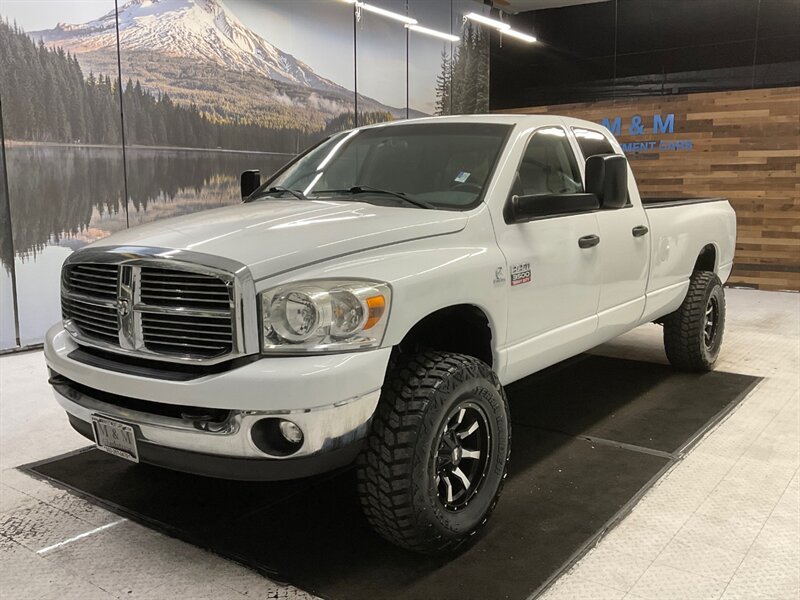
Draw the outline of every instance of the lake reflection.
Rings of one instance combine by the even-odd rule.
[[[289,160],[288,156],[215,151],[127,149],[128,203],[124,202],[122,149],[113,147],[86,147],[9,144],[6,153],[14,253],[8,244],[0,244],[0,258],[6,270],[14,260],[16,267],[21,342],[25,345],[41,341],[46,329],[60,318],[57,289],[60,265],[70,252],[121,229],[156,220],[240,202],[238,179],[241,171],[256,168],[269,175]]]

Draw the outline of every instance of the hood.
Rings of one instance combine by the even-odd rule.
[[[92,248],[122,245],[188,250],[231,259],[248,266],[256,280],[314,263],[364,250],[411,240],[457,232],[464,228],[469,217],[460,212],[379,206],[351,201],[310,201],[269,199],[212,210],[160,221],[119,232],[91,245]]]

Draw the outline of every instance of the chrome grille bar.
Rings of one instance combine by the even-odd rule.
[[[258,350],[257,338],[246,340],[244,325],[252,326],[256,315],[253,282],[246,268],[232,261],[185,251],[127,247],[102,247],[83,250],[71,256],[62,270],[62,308],[65,328],[80,343],[112,351],[169,361],[188,361],[214,363]],[[169,254],[169,258],[160,258],[157,253]],[[247,286],[249,294],[243,295],[243,286]]]
[[[117,290],[119,275],[119,265],[99,265],[77,264],[64,269],[62,280],[62,312],[65,322],[69,321],[77,332],[89,338],[100,338],[104,343],[118,344],[119,319],[116,304]]]

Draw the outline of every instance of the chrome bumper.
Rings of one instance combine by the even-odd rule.
[[[73,387],[69,380],[56,374],[51,379],[56,400],[72,417],[90,425],[94,414],[134,426],[137,441],[173,449],[201,454],[240,458],[265,458],[286,461],[341,449],[349,446],[365,437],[380,394],[380,389],[343,402],[311,409],[258,411],[252,410],[231,410],[228,417],[222,422],[199,419],[170,417],[125,408],[105,402]],[[295,422],[303,431],[303,444],[299,450],[288,456],[269,455],[258,448],[251,439],[251,428],[258,420],[269,417],[281,417]]]

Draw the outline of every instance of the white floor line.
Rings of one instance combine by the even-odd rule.
[[[45,554],[51,551],[69,544],[73,542],[90,536],[94,534],[105,530],[127,521],[128,520],[124,518],[119,520],[96,528],[52,545],[38,550],[37,553],[41,555]]]

